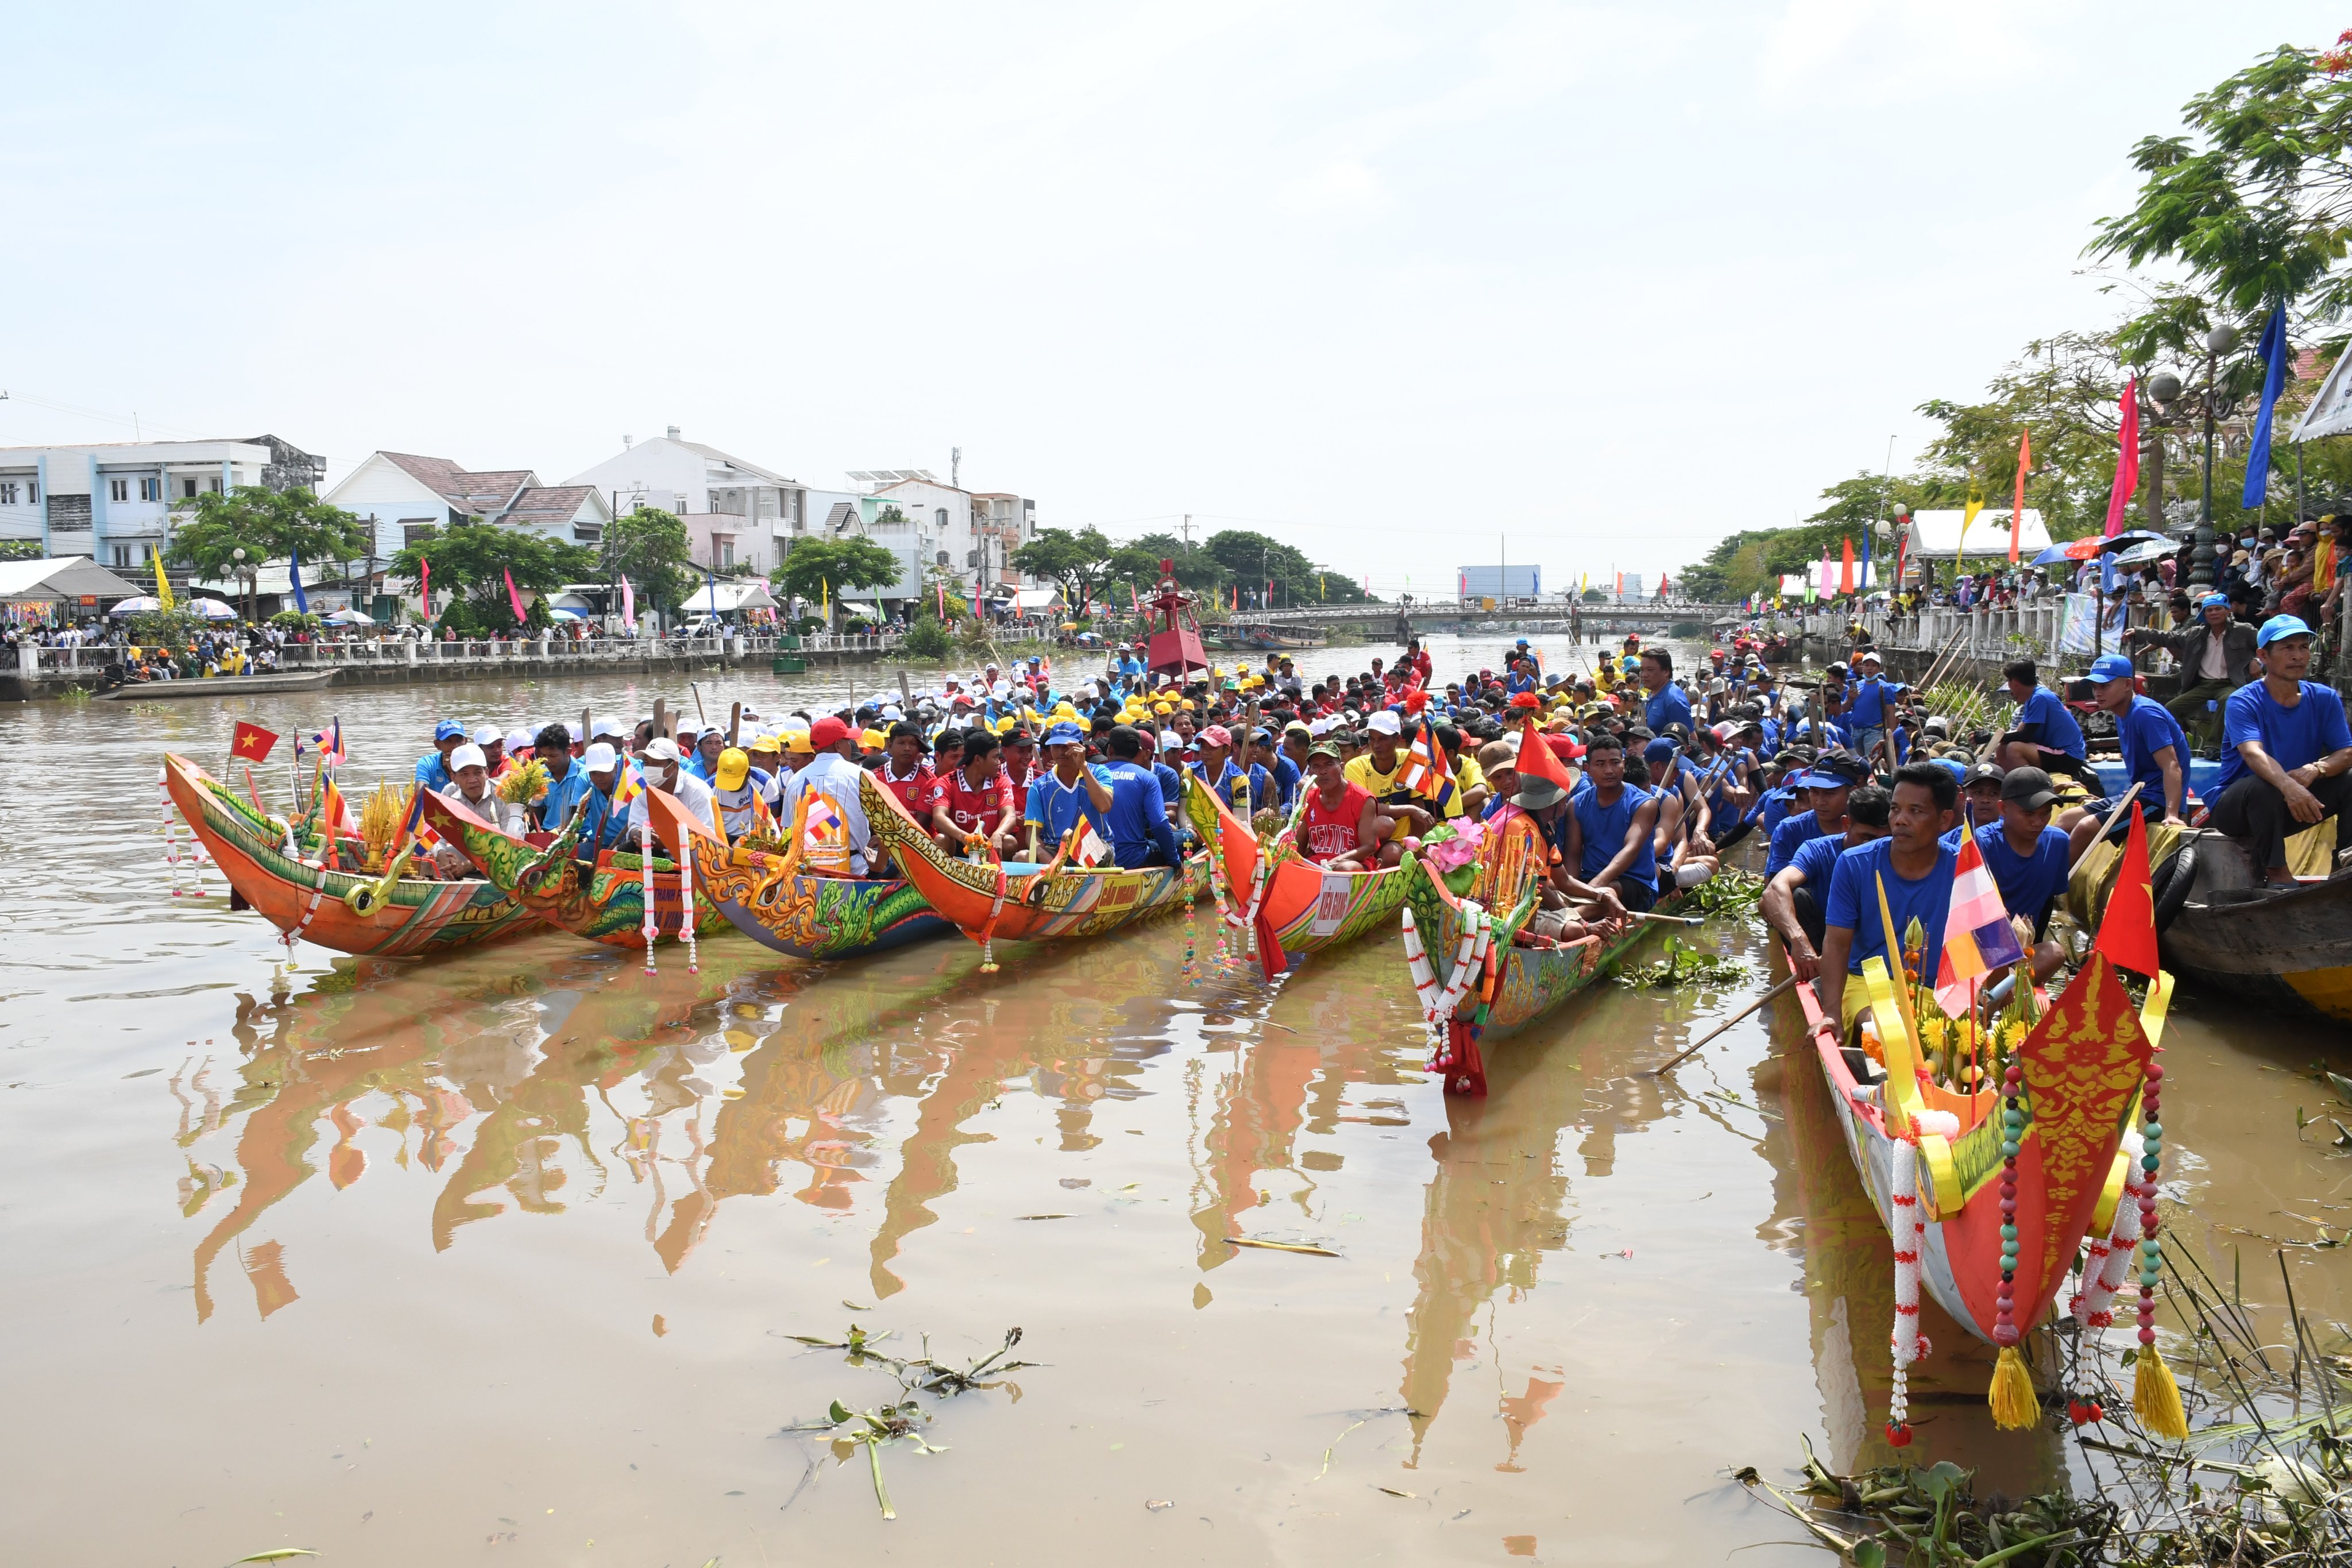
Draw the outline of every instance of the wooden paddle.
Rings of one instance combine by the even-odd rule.
[[[738,746],[742,713],[742,703],[739,700],[732,702],[727,743],[731,748]]]
[[[1771,988],[1693,1045],[1650,1073],[1653,1078],[1663,1077],[1737,1024],[1744,1020],[1791,988],[1798,981],[1792,974]]]
[[[667,703],[666,699],[657,698],[655,702],[653,717],[654,724],[654,733],[656,737],[666,736],[670,732],[667,722]]]

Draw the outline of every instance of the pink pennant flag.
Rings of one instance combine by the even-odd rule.
[[[636,630],[633,586],[625,576],[621,581],[621,586],[623,598],[622,619],[625,630],[634,636]]]
[[[511,574],[511,568],[505,568],[502,572],[511,607],[519,626],[526,621],[526,610]]]
[[[1948,1016],[1961,1018],[1970,1005],[1977,982],[1989,973],[2024,957],[1999,891],[1973,837],[1963,835],[1958,849],[1935,989],[1936,999]]]

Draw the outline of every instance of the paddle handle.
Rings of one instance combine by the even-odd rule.
[[[1650,1076],[1663,1077],[1733,1026],[1759,1011],[1797,984],[1796,976],[1792,975],[1772,987],[1742,1010],[1711,1031],[1698,1041],[1652,1072]]]
[[[1704,923],[1704,917],[1684,917],[1644,911],[1628,910],[1629,917],[1634,920],[1689,925],[1698,925]]]

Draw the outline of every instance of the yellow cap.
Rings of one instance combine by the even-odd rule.
[[[1157,702],[1153,705],[1153,711],[1158,714],[1166,715],[1172,711],[1172,704],[1164,700]]]
[[[745,752],[733,746],[721,751],[715,770],[715,779],[719,788],[733,791],[742,786],[750,771],[750,759]]]
[[[1005,715],[996,720],[993,729],[999,735],[1010,732],[1015,726],[1016,721],[1013,715]]]
[[[886,743],[886,738],[880,731],[868,729],[861,733],[859,742],[862,750],[876,751],[883,749]]]
[[[1182,710],[1191,711],[1195,710],[1196,704],[1192,700],[1188,698],[1180,700],[1180,705]]]
[[[796,729],[784,731],[781,739],[784,749],[788,753],[814,755],[814,748],[811,731],[805,729]]]

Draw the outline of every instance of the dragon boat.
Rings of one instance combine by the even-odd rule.
[[[1068,863],[1066,847],[1050,862],[971,862],[948,856],[896,797],[868,773],[860,776],[861,803],[875,843],[886,847],[929,908],[982,946],[984,968],[993,963],[993,941],[1056,941],[1095,938],[1150,917],[1181,909],[1196,899],[1208,885],[1209,856],[1196,853],[1181,868],[1158,867],[1129,870],[1108,866],[1081,867]]]
[[[840,959],[880,952],[947,934],[952,928],[907,879],[830,876],[799,871],[794,852],[775,853],[739,843],[729,844],[665,792],[651,795],[667,839],[684,839],[685,853],[691,855],[698,897],[708,898],[736,929],[773,952],[807,960]]]
[[[287,936],[362,956],[409,956],[439,952],[521,932],[537,925],[537,918],[510,892],[486,879],[446,880],[373,875],[323,867],[289,850],[289,824],[269,817],[186,758],[166,754],[163,779],[172,800],[230,885],[236,901],[259,912]]]
[[[641,858],[611,850],[602,851],[585,873],[572,853],[577,826],[569,823],[542,847],[503,832],[461,805],[438,794],[425,794],[425,815],[436,832],[467,857],[499,890],[520,899],[522,907],[556,928],[607,945],[635,946],[643,944],[646,869]],[[677,939],[681,935],[684,879],[677,863],[665,863],[656,857],[650,878],[656,939]],[[694,936],[727,931],[728,919],[702,888],[694,889]]]
[[[1884,957],[1873,956],[1848,984],[1866,986],[1873,1017],[1861,1044],[1847,1045],[1809,981],[1794,988],[1855,1168],[1895,1241],[1895,1375],[1887,1437],[1898,1447],[1908,1443],[1906,1368],[1927,1352],[1917,1318],[1920,1287],[1966,1331],[2001,1349],[1990,1396],[1997,1425],[2011,1429],[2035,1426],[2040,1413],[2018,1344],[2051,1306],[2089,1243],[2071,1314],[2084,1331],[2106,1327],[2137,1252],[2146,1288],[2139,1298],[2141,1328],[2149,1326],[2157,1258],[2154,1222],[2160,1137],[2156,1054],[2174,982],[2158,971],[2137,1006],[2107,952],[2095,950],[2072,982],[2012,1043],[1969,1030],[1971,1052],[1990,1038],[1991,1061],[1979,1089],[1955,1089],[1936,1066],[1919,1018],[1931,1011],[1898,995]],[[2145,1426],[2162,1436],[2186,1436],[2175,1383],[2144,1333],[2134,1406]],[[2100,1415],[2097,1405],[2070,1398],[2070,1414],[2078,1424]]]
[[[1267,979],[1282,972],[1290,959],[1349,942],[1393,924],[1412,882],[1422,875],[1418,861],[1409,857],[1400,866],[1369,870],[1328,870],[1301,857],[1289,835],[1276,828],[1269,853],[1249,824],[1237,817],[1213,790],[1193,786],[1185,792],[1186,816],[1202,840],[1218,845],[1212,870],[1233,907],[1232,921],[1252,931],[1260,964]]]
[[[1429,850],[1421,851],[1422,872],[1408,884],[1402,919],[1406,961],[1427,1024],[1443,1033],[1431,1064],[1450,1094],[1482,1096],[1487,1091],[1481,1040],[1515,1032],[1551,1014],[1657,929],[1658,922],[1636,919],[1614,938],[1586,937],[1543,946],[1520,947],[1514,940],[1538,909],[1543,858],[1517,836],[1497,836],[1471,865],[1446,871],[1428,863]],[[1674,915],[1691,900],[1688,891],[1672,891],[1657,902],[1651,913]]]

